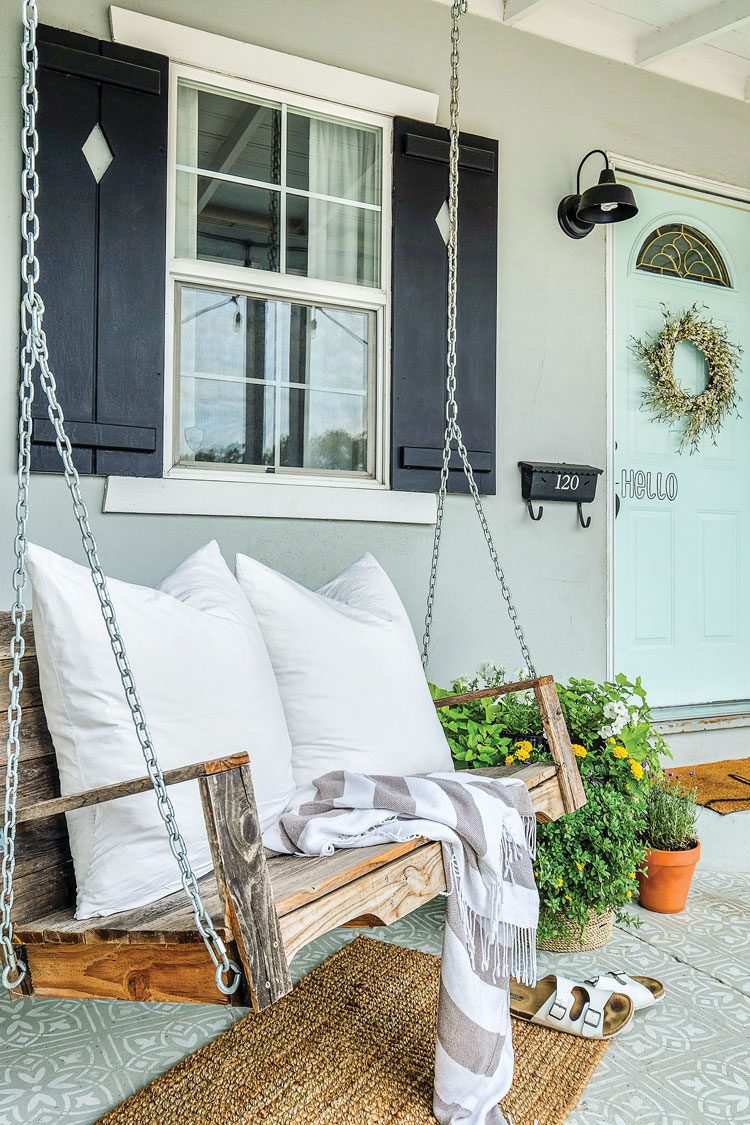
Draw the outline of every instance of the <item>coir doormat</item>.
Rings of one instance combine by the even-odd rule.
[[[247,1016],[102,1118],[102,1125],[296,1125],[436,1125],[431,1106],[440,961],[437,957],[360,936],[303,979],[290,994],[261,1014]],[[589,1041],[514,1020],[513,1035],[516,1059],[514,1085],[501,1107],[516,1125],[561,1125],[577,1102],[608,1044]]]
[[[665,772],[668,778],[679,776],[681,783],[696,787],[698,804],[724,815],[735,812],[750,810],[750,758],[728,760],[695,766],[675,767]]]

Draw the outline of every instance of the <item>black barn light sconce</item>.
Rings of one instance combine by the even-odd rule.
[[[633,217],[639,212],[633,193],[629,187],[617,183],[606,152],[596,148],[585,155],[578,168],[576,182],[576,194],[563,197],[558,208],[558,221],[565,234],[574,239],[582,239],[592,231],[595,225],[616,223]],[[605,166],[600,175],[598,183],[581,193],[581,171],[588,158],[598,153],[604,158]]]

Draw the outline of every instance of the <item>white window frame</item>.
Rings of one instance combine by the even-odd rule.
[[[354,118],[383,117],[405,116],[434,123],[438,120],[439,94],[194,28],[112,5],[109,10],[113,41],[126,45],[152,51],[170,58],[170,71],[194,70],[210,75],[215,85],[243,82],[267,90],[280,89],[291,103],[307,99],[336,106],[333,115],[343,117],[348,106]],[[435,494],[394,491],[384,482],[354,478],[325,480],[277,474],[272,481],[264,474],[225,477],[220,469],[209,477],[190,469],[184,477],[170,465],[166,478],[108,477],[102,511],[138,514],[257,517],[433,525],[436,514]],[[164,391],[170,414],[165,431],[171,438],[173,421],[173,304],[168,303],[167,374],[171,384]],[[390,324],[385,326],[377,346],[389,362]],[[173,188],[170,184],[168,238],[174,240]],[[390,146],[384,137],[384,170],[390,175]],[[388,465],[387,437],[381,424],[382,455]],[[391,266],[383,262],[381,283]],[[169,136],[176,137],[173,123]],[[390,413],[384,406],[386,424]],[[177,111],[172,97],[172,112]]]
[[[391,160],[393,118],[353,108],[185,65],[172,63],[170,70],[167,199],[167,241],[163,477],[168,478],[257,482],[259,475],[265,485],[282,486],[290,480],[299,485],[309,482],[325,487],[389,488],[390,408],[390,357],[387,342],[390,338]],[[236,95],[288,105],[290,109],[306,110],[351,123],[374,127],[382,131],[380,283],[379,288],[317,279],[228,264],[176,257],[177,120],[178,87],[181,80],[227,95]],[[237,293],[251,297],[314,301],[376,312],[374,402],[367,405],[374,432],[368,432],[368,444],[374,442],[373,475],[296,471],[268,474],[261,467],[197,465],[180,465],[177,429],[179,422],[178,324],[175,319],[179,284]]]

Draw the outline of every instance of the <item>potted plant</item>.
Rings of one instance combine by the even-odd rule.
[[[620,675],[611,684],[575,679],[557,686],[588,801],[584,807],[554,823],[539,824],[535,873],[540,899],[539,943],[544,949],[571,950],[598,948],[611,939],[614,920],[638,925],[637,919],[628,912],[646,850],[644,839],[646,799],[649,777],[660,771],[659,755],[668,752],[662,739],[652,728],[644,689],[639,679],[632,683]],[[533,692],[525,691],[439,710],[457,769],[550,760]],[[433,695],[450,694],[527,678],[523,668],[506,677],[505,669],[486,664],[475,677],[457,679],[448,693],[433,687]]]
[[[648,847],[643,868],[638,873],[640,904],[650,910],[661,913],[677,913],[684,910],[696,865],[700,857],[700,847],[696,833],[697,806],[696,790],[682,786],[679,776],[674,778],[670,772],[667,776],[661,775],[650,785],[646,799],[644,840]]]

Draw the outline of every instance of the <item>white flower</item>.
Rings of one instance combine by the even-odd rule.
[[[603,709],[605,717],[611,720],[621,719],[624,718],[629,719],[630,715],[628,709],[623,702],[619,700],[607,702]]]
[[[495,662],[487,661],[479,669],[479,674],[486,683],[492,687],[504,682],[505,672],[505,668],[494,663]]]
[[[530,678],[530,673],[529,669],[525,666],[521,666],[514,672],[513,677],[514,682],[522,681],[526,680]]]
[[[598,733],[599,737],[605,739],[618,736],[629,723],[630,716],[626,708],[624,715],[618,711],[611,719],[610,723],[604,725]],[[607,714],[607,707],[605,707],[605,714]]]

